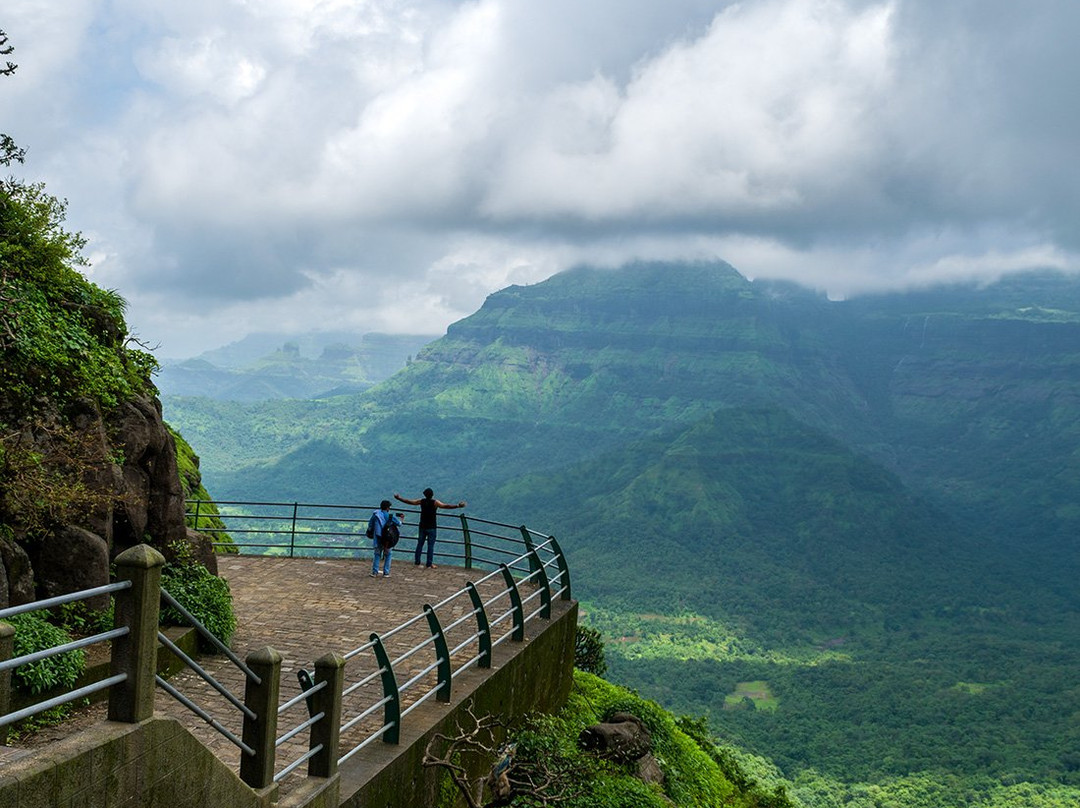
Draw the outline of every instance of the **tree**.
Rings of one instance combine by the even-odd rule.
[[[8,134],[0,133],[0,166],[7,166],[14,162],[23,163],[25,156],[25,149],[19,148],[13,139]],[[14,49],[8,42],[8,38],[4,30],[0,28],[0,55],[5,57],[13,53]],[[6,59],[6,66],[0,68],[0,76],[11,76],[15,71],[18,65]]]
[[[470,808],[494,808],[508,804],[517,796],[524,797],[530,805],[544,806],[555,805],[566,800],[571,792],[572,771],[556,758],[536,759],[531,756],[515,754],[517,744],[497,744],[496,735],[505,734],[506,726],[499,718],[489,715],[477,718],[470,705],[467,710],[472,726],[460,727],[456,735],[434,734],[427,745],[422,763],[423,767],[436,767],[446,772]],[[492,764],[486,773],[471,777],[462,759],[470,757]],[[484,798],[485,791],[491,796]]]

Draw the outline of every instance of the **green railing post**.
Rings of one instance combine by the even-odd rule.
[[[337,772],[342,705],[345,658],[333,653],[328,653],[314,663],[316,684],[325,681],[328,685],[310,698],[311,710],[314,715],[324,713],[323,718],[311,727],[309,749],[322,748],[308,763],[308,776],[330,778]]]
[[[14,640],[15,628],[8,623],[0,621],[0,662],[5,662],[13,658],[14,652]],[[11,684],[12,670],[7,669],[0,672],[0,715],[5,715],[11,710]],[[6,745],[8,734],[8,724],[0,727],[0,745]]]
[[[298,507],[298,503],[294,502],[291,524],[290,537],[290,548],[289,557],[294,558],[295,538],[296,526]]]
[[[242,737],[243,742],[254,750],[254,755],[242,753],[240,764],[240,778],[248,785],[255,789],[262,789],[272,785],[275,765],[277,720],[282,656],[270,646],[248,654],[246,664],[259,680],[247,677],[244,703],[255,715],[255,719],[244,714]]]
[[[502,572],[512,604],[513,613],[514,629],[512,637],[514,641],[524,641],[524,614],[521,595],[516,582],[512,574],[507,565],[502,563],[499,565]]]
[[[467,519],[465,514],[460,514],[464,546],[464,553],[465,569],[472,569],[472,557],[471,538]]]
[[[195,508],[193,529],[198,532],[199,523],[201,500],[195,500]]]
[[[541,609],[540,616],[545,619],[550,619],[551,615],[551,597],[550,588],[545,568],[535,549],[529,552],[531,564],[534,570],[539,572],[533,580],[536,585],[541,588]],[[531,563],[535,558],[535,564]]]
[[[423,608],[432,634],[438,666],[438,690],[435,698],[441,702],[449,702],[451,697],[452,677],[452,670],[449,650],[446,638],[437,615],[429,604],[424,604]]]
[[[535,552],[535,546],[532,541],[531,533],[525,525],[521,525],[520,528],[527,554],[529,554],[530,569],[530,573],[535,573],[539,567],[540,562]]]
[[[112,686],[109,695],[108,720],[134,724],[153,716],[158,639],[158,627],[160,604],[160,576],[165,559],[160,552],[143,543],[126,550],[115,558],[117,581],[131,581],[131,587],[115,592],[115,627],[128,627],[127,635],[112,640],[111,659],[111,675],[126,675],[126,680]]]
[[[562,600],[571,600],[571,587],[569,569],[565,556],[559,544],[553,535],[548,538],[552,545],[560,571],[559,578],[559,586]]]
[[[382,737],[384,742],[390,744],[398,744],[400,736],[401,713],[400,704],[400,693],[389,657],[383,644],[378,634],[372,633],[369,638],[373,645],[373,651],[379,666],[384,694],[384,727],[389,727]]]
[[[492,641],[490,627],[483,601],[476,588],[472,582],[467,582],[466,587],[473,605],[477,621],[477,627],[479,651],[477,664],[479,668],[492,668]]]

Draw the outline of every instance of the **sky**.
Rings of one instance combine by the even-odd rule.
[[[12,173],[68,200],[68,226],[87,237],[88,277],[127,298],[129,326],[161,358],[184,358],[259,331],[353,330],[435,334],[480,307],[487,295],[511,284],[533,284],[573,265],[617,266],[630,260],[727,260],[749,278],[790,278],[837,298],[946,280],[988,280],[1030,267],[1080,271],[1080,47],[1080,2],[1064,0],[476,0],[4,0],[0,15],[18,70],[0,81],[0,128],[28,152]]]

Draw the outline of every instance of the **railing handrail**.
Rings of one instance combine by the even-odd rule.
[[[24,613],[51,608],[73,602],[128,589],[131,585],[131,581],[119,581],[116,582],[63,595],[10,607],[0,610],[0,620],[5,620],[9,617]]]

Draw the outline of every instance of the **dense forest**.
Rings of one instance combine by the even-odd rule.
[[[210,488],[221,499],[373,502],[389,491],[431,484],[441,496],[467,498],[476,514],[519,521],[557,534],[567,550],[588,621],[606,636],[611,676],[678,712],[704,717],[718,739],[741,749],[803,805],[1066,805],[1080,796],[1080,691],[1071,677],[1077,666],[1077,547],[1080,435],[1075,409],[1080,397],[1080,282],[1054,273],[1016,276],[986,287],[960,286],[837,302],[788,284],[749,282],[727,264],[639,265],[612,272],[581,268],[534,286],[507,288],[422,351],[405,370],[359,396],[243,403],[165,396],[166,413],[200,450]]]

